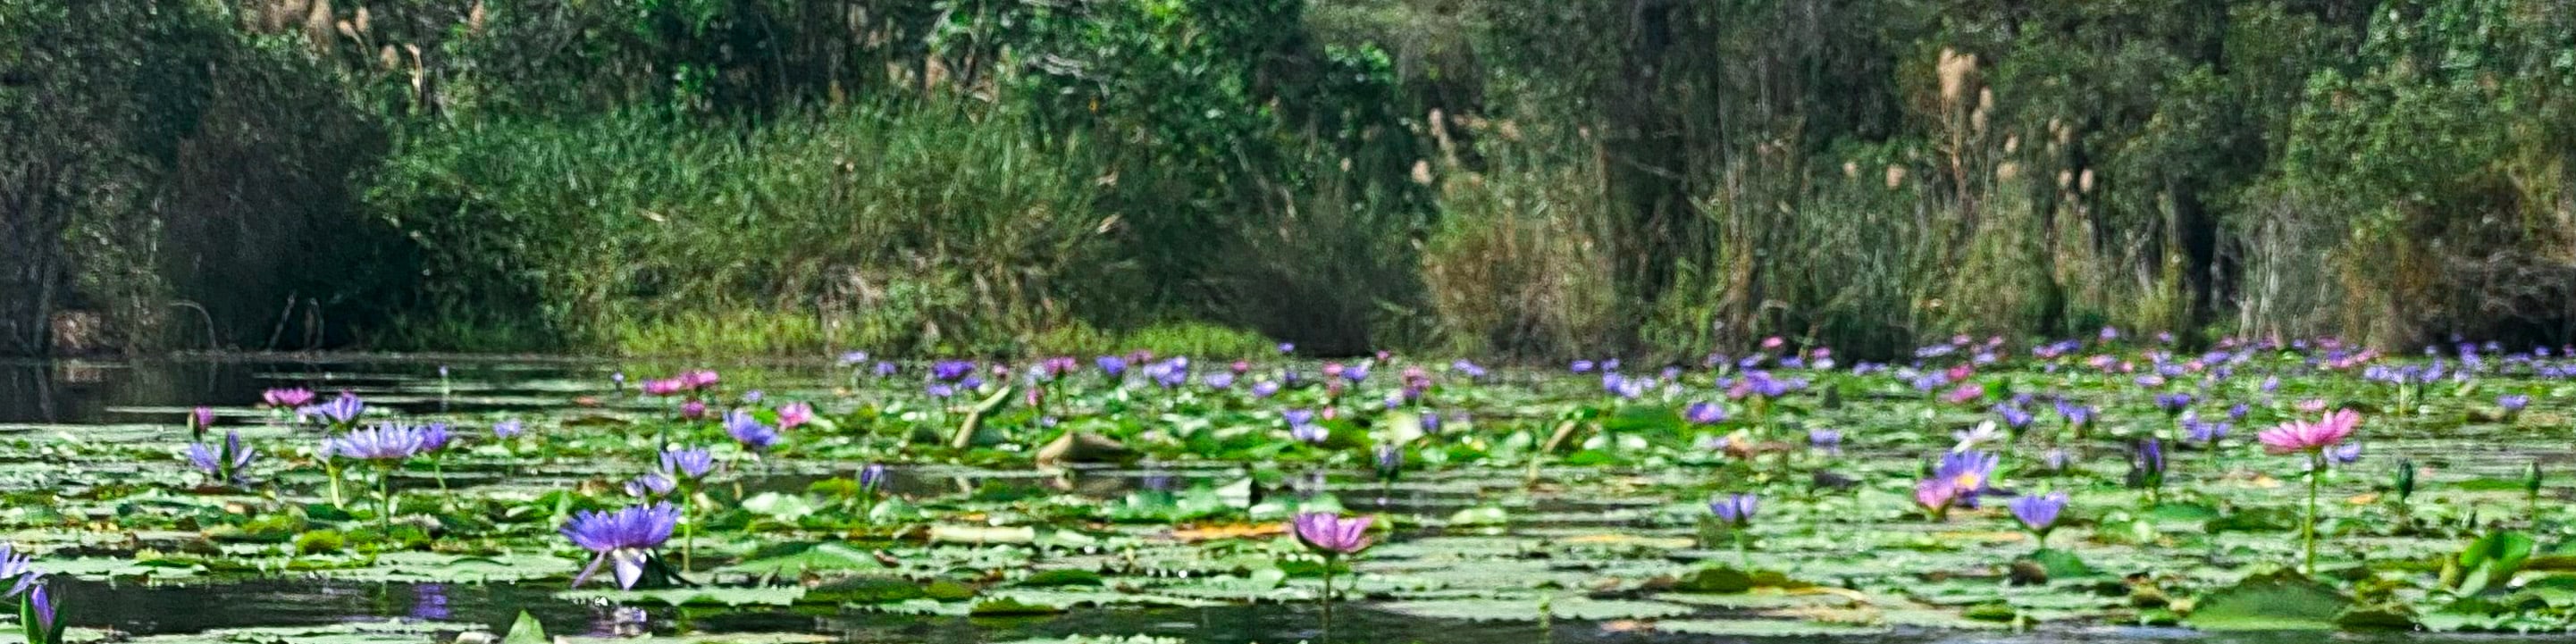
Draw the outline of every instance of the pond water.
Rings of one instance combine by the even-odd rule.
[[[2226,451],[2171,451],[2175,484],[2156,501],[2117,483],[2130,461],[2126,431],[2164,432],[2167,419],[2125,408],[2131,428],[2063,443],[2076,465],[2051,475],[2018,464],[2023,486],[2073,491],[2084,521],[2048,542],[2083,555],[2101,574],[2023,589],[2007,581],[2005,561],[2036,548],[1993,506],[1939,523],[1907,516],[1910,476],[1984,410],[1926,401],[1901,387],[1860,386],[1788,412],[1741,401],[1735,415],[1770,414],[1753,429],[1794,446],[1798,427],[1840,426],[1850,436],[1839,451],[1731,460],[1698,444],[1741,421],[1612,431],[1648,402],[1602,402],[1581,379],[1522,374],[1442,391],[1454,426],[1394,483],[1373,478],[1366,445],[1310,450],[1227,434],[1231,424],[1276,429],[1279,405],[1233,393],[1164,400],[1132,384],[1061,393],[1056,413],[1138,441],[1167,436],[1187,456],[1043,470],[1028,461],[1049,431],[1037,419],[968,451],[940,445],[978,402],[921,403],[916,379],[870,384],[850,366],[821,362],[716,363],[728,386],[814,404],[840,428],[798,435],[795,448],[760,459],[725,451],[728,476],[703,491],[730,506],[701,547],[691,579],[745,594],[688,599],[566,588],[579,559],[541,515],[552,491],[571,490],[606,506],[664,440],[721,441],[715,426],[668,422],[670,403],[611,388],[612,374],[667,374],[683,365],[513,357],[232,356],[131,362],[0,362],[0,459],[23,466],[0,479],[12,503],[59,506],[0,514],[0,528],[59,572],[55,587],[84,638],[186,641],[443,641],[506,629],[524,610],[556,635],[795,641],[794,634],[848,642],[1164,641],[1215,644],[1310,641],[1444,644],[1751,641],[1922,642],[2567,642],[2554,602],[2480,634],[2372,630],[2205,632],[2131,604],[2143,586],[2203,594],[2291,557],[2297,467],[2254,450],[2250,419]],[[2563,470],[2571,457],[2558,384],[2497,374],[2493,391],[2536,391],[2542,399],[2519,424],[2473,418],[2487,391],[2421,399],[2412,420],[2375,424],[2366,460],[2331,480],[2336,559],[2395,577],[2399,559],[2438,560],[2494,526],[2528,524],[2542,551],[2563,543],[2566,487],[2552,480],[2526,503],[2510,483],[2534,465]],[[478,439],[433,469],[414,462],[388,478],[405,519],[428,525],[433,544],[299,551],[305,536],[331,526],[357,535],[374,511],[368,500],[329,510],[320,466],[293,456],[322,435],[252,406],[278,386],[357,394],[382,416],[479,428],[504,418],[528,423],[541,439]],[[1359,590],[1322,619],[1310,565],[1255,584],[1296,547],[1251,531],[1273,524],[1191,506],[1248,485],[1273,499],[1319,500],[1394,524],[1354,570]],[[185,472],[186,411],[207,404],[267,455],[256,490],[226,490]],[[820,603],[750,596],[750,589],[823,588],[844,575],[971,579],[988,600]],[[1791,589],[1709,597],[1671,593],[1672,577],[1739,561],[1850,595]],[[1716,490],[1759,489],[1768,504],[1741,551],[1696,510]],[[838,544],[903,563],[752,572],[787,544]],[[868,462],[896,462],[882,501],[845,511],[829,490]],[[2424,472],[2426,506],[2393,514],[2376,501],[2399,457]],[[1547,458],[1527,457],[1571,407],[1603,409],[1590,436]],[[2138,402],[2115,384],[2027,372],[1997,388],[2095,389],[2104,410]],[[2385,404],[2348,376],[2319,375],[2304,395]],[[939,528],[1037,527],[1038,534],[959,544]],[[1075,587],[1032,586],[1031,574],[1060,569],[1102,573]],[[296,540],[227,537],[290,514]],[[2401,585],[2389,601],[2435,607],[2438,593]],[[2253,402],[2250,381],[2201,389]],[[1723,396],[1666,390],[1663,408]],[[2294,397],[2265,391],[2261,403],[2289,417]],[[2018,616],[1996,622],[1960,617],[1993,605]],[[1395,424],[1387,414],[1352,429],[1376,437]],[[1004,596],[1048,610],[984,610]],[[373,492],[349,474],[353,500]]]

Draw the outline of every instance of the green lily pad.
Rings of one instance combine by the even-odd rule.
[[[2230,587],[2218,590],[2201,597],[2185,620],[2186,624],[2198,629],[2212,631],[2327,630],[2335,628],[2337,620],[2353,603],[2332,589],[2291,572],[2283,572],[2249,577]]]
[[[650,601],[672,606],[747,606],[751,605],[786,606],[796,603],[807,594],[807,588],[791,587],[713,587],[623,591],[569,591],[559,596],[581,599],[598,599],[630,604]]]
[[[1706,619],[1702,620],[1668,620],[1656,622],[1653,627],[1658,631],[1696,635],[1735,637],[1816,637],[1876,635],[1891,632],[1891,628],[1883,625],[1853,624],[1776,619]]]

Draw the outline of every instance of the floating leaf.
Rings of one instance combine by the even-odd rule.
[[[655,601],[672,606],[743,606],[752,605],[787,606],[796,603],[808,593],[807,589],[800,587],[699,587],[650,590],[590,590],[565,592],[562,596],[572,598],[591,598],[631,604],[646,601]]]
[[[1099,573],[1087,570],[1063,569],[1042,570],[1020,581],[1017,585],[1025,587],[1098,586],[1103,585],[1103,578]]]
[[[522,610],[504,637],[500,640],[500,644],[552,644],[547,636],[541,623],[529,612]]]
[[[2455,588],[2461,595],[2475,595],[2503,585],[2517,573],[2534,550],[2536,543],[2529,535],[2516,531],[2500,531],[2482,537],[2460,552],[2455,561],[2462,573]]]
[[[929,527],[929,540],[938,543],[991,544],[997,543],[1024,544],[1036,542],[1038,536],[1036,528],[1028,526],[985,526],[940,524]]]
[[[1005,596],[976,602],[970,610],[970,616],[984,617],[1045,615],[1065,612],[1064,608],[1059,606],[1023,601],[1017,598]]]
[[[1448,519],[1448,523],[1453,526],[1495,526],[1504,525],[1509,522],[1509,513],[1499,506],[1481,505],[1460,510],[1452,514]]]
[[[2230,587],[2215,591],[2200,598],[2184,622],[2195,628],[2214,631],[2309,630],[2329,630],[2335,627],[2336,621],[2353,603],[2330,588],[2289,571],[2251,576]]]
[[[756,575],[788,576],[809,572],[878,570],[886,567],[871,554],[837,543],[816,543],[806,542],[767,548],[753,555],[757,558],[726,567],[724,571]]]
[[[1812,637],[1877,635],[1890,632],[1887,626],[1775,619],[1710,619],[1706,620],[1671,620],[1656,622],[1653,628],[1658,631],[1696,635],[1733,637]]]

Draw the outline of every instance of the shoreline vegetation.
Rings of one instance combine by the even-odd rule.
[[[1569,0],[1307,0],[1249,3],[1130,0],[1072,3],[799,0],[651,1],[215,0],[145,3],[31,0],[0,5],[0,256],[0,355],[146,355],[197,349],[815,356],[853,347],[893,355],[1240,354],[1284,340],[1325,356],[1385,349],[1535,363],[1606,354],[1675,361],[1772,336],[1880,359],[1953,334],[2064,337],[2107,326],[2174,332],[2187,347],[2220,339],[2331,336],[2390,349],[2466,337],[2555,346],[2576,338],[2576,4],[2549,0],[2132,0],[2071,3]]]

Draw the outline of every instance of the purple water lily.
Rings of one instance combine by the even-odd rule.
[[[324,445],[326,452],[337,457],[366,461],[399,461],[417,456],[427,449],[429,437],[422,427],[391,424],[380,424],[366,428],[352,430],[343,435],[326,439]]]
[[[1329,430],[1318,423],[1306,423],[1292,424],[1289,430],[1292,439],[1309,444],[1321,444],[1329,439]]]
[[[42,574],[34,568],[32,556],[17,550],[10,544],[0,543],[0,580],[14,580],[14,584],[8,589],[5,596],[14,597],[26,592],[32,587],[36,587],[42,580]]]
[[[329,402],[305,407],[300,410],[299,414],[308,418],[317,417],[326,419],[334,426],[347,426],[353,424],[359,416],[364,413],[365,405],[359,397],[352,393],[345,391]]]
[[[2066,492],[2051,492],[2043,495],[2019,497],[2008,504],[2011,512],[2023,526],[2038,536],[2044,547],[2046,535],[2053,529],[2070,498]]]
[[[1732,526],[1741,527],[1749,524],[1758,510],[1759,500],[1757,495],[1745,493],[1735,493],[1716,499],[1709,504],[1710,509],[1714,515],[1722,521]]]
[[[2011,404],[1996,404],[1993,409],[2006,426],[2013,430],[2018,431],[2026,428],[2035,418],[2034,414]]]
[[[1278,393],[1281,389],[1280,383],[1272,381],[1264,381],[1258,382],[1251,386],[1250,390],[1253,395],[1258,398],[1268,398]]]
[[[954,382],[961,380],[976,370],[976,364],[970,361],[950,360],[943,360],[932,363],[931,372],[934,379],[941,381]]]
[[[40,584],[33,586],[26,595],[25,613],[32,613],[33,623],[23,625],[27,633],[27,641],[31,644],[59,644],[63,639],[65,626],[54,602],[45,586]]]
[[[610,564],[621,589],[631,589],[641,581],[653,551],[669,540],[680,518],[678,510],[670,504],[657,502],[650,505],[631,506],[610,512],[579,511],[560,532],[578,546],[595,553],[595,557],[573,581],[575,587],[582,585],[604,564]]]
[[[1113,379],[1124,375],[1129,366],[1126,360],[1118,356],[1103,355],[1095,358],[1095,365],[1104,373]]]
[[[427,453],[441,451],[447,448],[452,438],[445,423],[434,422],[420,427],[422,439],[422,452]]]
[[[745,448],[755,452],[763,452],[767,450],[779,440],[779,433],[773,428],[760,422],[750,414],[740,410],[729,412],[725,418],[724,427],[727,434],[742,444]]]
[[[1399,477],[1405,464],[1405,455],[1401,446],[1393,443],[1381,443],[1374,449],[1373,460],[1376,473],[1381,482],[1391,483]]]
[[[1687,407],[1683,415],[1684,419],[1693,424],[1702,425],[1712,425],[1727,420],[1727,414],[1723,406],[1708,402],[1694,402]]]
[[[1808,432],[1808,441],[1811,448],[1835,454],[1840,454],[1843,440],[1843,434],[1837,430],[1826,428],[1811,428]]]
[[[524,424],[518,419],[505,419],[492,424],[491,430],[495,437],[501,439],[508,439],[517,437],[524,432]]]
[[[881,463],[871,463],[860,468],[855,479],[855,483],[862,492],[873,494],[883,489],[888,482],[889,470],[887,466]]]
[[[2051,448],[2042,455],[2042,463],[2051,472],[2065,472],[2073,463],[2073,456],[2066,450],[2062,448]]]
[[[1302,544],[1328,556],[1347,556],[1363,551],[1372,544],[1366,533],[1373,520],[1369,517],[1345,517],[1329,512],[1305,512],[1297,515],[1291,522],[1292,532]]]
[[[2158,393],[2155,397],[2155,406],[2169,414],[2175,414],[2185,410],[2194,402],[2194,398],[2191,394],[2179,392]]]
[[[711,453],[705,449],[683,448],[665,448],[659,455],[659,471],[668,474],[689,479],[701,479],[712,471],[714,462]]]
[[[2083,426],[2090,422],[2094,413],[2091,407],[2078,403],[2073,403],[2062,399],[2054,402],[2055,409],[2069,426]]]
[[[2509,416],[2518,414],[2526,408],[2531,401],[2531,397],[2527,395],[2515,394],[2505,394],[2497,397],[2496,402],[2497,406]]]
[[[1956,505],[1969,508],[1978,507],[1979,497],[1989,490],[1994,473],[2000,462],[2000,456],[1975,450],[1965,450],[1945,454],[1935,469],[1932,479],[1945,483],[1949,489],[1949,500]]]
[[[194,466],[217,480],[238,484],[247,480],[247,473],[257,456],[257,450],[244,446],[237,431],[228,431],[220,447],[199,443],[190,444],[188,451],[188,457]]]
[[[676,488],[677,482],[670,476],[661,472],[649,472],[624,482],[624,490],[628,495],[643,498],[650,498],[668,495]]]

